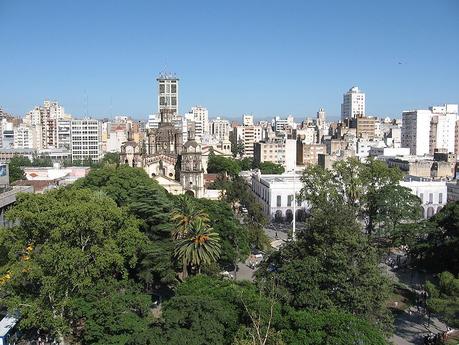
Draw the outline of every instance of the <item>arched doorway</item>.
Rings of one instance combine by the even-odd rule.
[[[431,218],[434,214],[434,211],[433,206],[432,208],[431,206],[427,208],[427,218]]]
[[[193,197],[195,196],[194,192],[190,190],[186,190],[185,193],[187,195]]]
[[[278,210],[275,212],[274,221],[279,223],[283,221],[283,218],[282,211]]]
[[[306,211],[304,209],[300,209],[296,211],[296,221],[301,222],[305,222],[306,220]]]
[[[289,209],[286,211],[286,215],[285,219],[286,217],[285,221],[288,223],[292,222],[293,218],[293,213],[291,209]]]

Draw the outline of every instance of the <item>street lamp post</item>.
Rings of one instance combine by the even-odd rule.
[[[295,169],[294,169],[290,171],[294,172],[293,173],[293,219],[292,226],[293,224],[292,231],[292,238],[294,242],[296,239],[296,194],[295,173]]]

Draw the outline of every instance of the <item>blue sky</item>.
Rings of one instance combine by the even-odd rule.
[[[79,117],[88,113],[98,117],[126,114],[142,119],[156,110],[155,76],[165,68],[180,76],[180,112],[184,112],[194,105],[207,106],[211,117],[218,115],[238,119],[244,113],[253,113],[257,119],[293,114],[298,119],[314,115],[319,107],[324,107],[331,118],[338,118],[343,93],[356,84],[367,94],[367,113],[382,116],[399,116],[403,109],[424,108],[436,103],[459,103],[459,0],[307,1],[234,0],[228,1],[142,1],[42,0],[38,1],[0,0],[0,107],[19,116],[46,99],[55,99],[61,102],[69,113]]]

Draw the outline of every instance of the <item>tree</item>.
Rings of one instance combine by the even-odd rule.
[[[399,244],[411,244],[412,240],[404,237],[400,230],[407,231],[406,226],[418,225],[423,220],[421,202],[420,198],[413,194],[408,188],[397,185],[389,185],[380,189],[379,194],[376,200],[376,207],[378,211],[373,219],[377,226],[375,227],[379,232],[379,237],[392,237],[394,243],[398,240]]]
[[[73,331],[73,337],[79,340],[83,344],[106,345],[131,344],[145,344],[142,340],[142,334],[148,333],[149,324],[151,320],[148,316],[149,310],[151,303],[151,296],[141,293],[139,288],[131,281],[124,280],[120,281],[112,279],[107,279],[99,281],[82,295],[72,300],[70,306],[72,313],[73,323],[77,325]]]
[[[174,253],[178,261],[183,263],[184,270],[183,275],[184,279],[187,275],[187,270],[190,266],[197,269],[199,273],[203,264],[210,264],[217,261],[220,255],[220,250],[221,248],[219,234],[209,227],[201,220],[194,220],[191,225],[188,233],[183,237],[177,240]]]
[[[369,235],[375,234],[376,229],[379,234],[386,234],[396,230],[392,220],[396,219],[403,223],[410,222],[417,222],[419,218],[420,201],[416,197],[411,195],[410,190],[399,186],[399,182],[402,177],[400,170],[395,168],[390,168],[383,162],[371,159],[363,163],[354,158],[335,162],[332,172],[317,166],[306,167],[302,177],[303,187],[300,193],[300,198],[308,201],[312,208],[319,207],[322,203],[332,199],[337,202],[344,203],[354,210],[356,217],[366,224],[366,230]],[[396,203],[391,204],[391,198],[396,198]]]
[[[169,199],[165,191],[162,187],[155,185],[149,186],[139,186],[133,189],[127,201],[129,211],[141,221],[140,230],[148,236],[149,241],[143,243],[139,258],[138,265],[136,269],[137,275],[149,290],[153,286],[163,285],[170,285],[176,283],[175,272],[175,266],[173,260],[173,254],[174,246],[171,236],[171,231],[173,227],[171,223],[171,212],[173,204]]]
[[[11,159],[8,165],[10,183],[18,180],[22,180],[26,178],[24,171],[21,167],[26,167],[31,166],[31,162],[28,157],[18,155],[14,155]]]
[[[285,170],[283,166],[282,165],[267,161],[259,164],[258,167],[260,170],[262,174],[280,174],[284,173]]]
[[[424,225],[424,231],[417,237],[417,241],[413,249],[413,254],[417,259],[419,265],[435,272],[449,271],[455,274],[459,274],[459,201],[449,203]]]
[[[176,200],[174,209],[171,214],[171,220],[175,223],[175,227],[172,232],[172,234],[175,239],[179,239],[187,236],[192,229],[193,223],[199,221],[206,227],[209,223],[209,217],[202,209],[198,207],[197,203],[188,194],[184,194],[177,197]]]
[[[250,252],[250,248],[248,234],[247,230],[234,215],[229,205],[224,202],[205,199],[194,199],[199,206],[208,216],[210,220],[210,226],[219,234],[221,247],[219,262],[221,266],[225,266],[228,264],[236,265],[238,262],[246,259]]]
[[[244,148],[244,143],[242,139],[239,139],[235,145],[232,145],[231,149],[234,157],[236,158],[237,156],[242,157],[244,153],[245,147]]]
[[[227,157],[215,155],[209,155],[207,170],[208,173],[226,173],[231,176],[237,176],[241,170],[241,168],[236,160]]]
[[[116,152],[107,152],[102,159],[101,158],[100,165],[102,165],[109,164],[118,166],[120,163],[120,154]]]
[[[163,318],[156,326],[160,333],[157,338],[162,340],[160,344],[185,344],[189,345],[208,344],[223,345],[227,344],[242,345],[327,344],[358,344],[360,340],[369,345],[386,345],[383,334],[367,321],[339,310],[314,311],[310,310],[295,310],[286,306],[282,306],[275,294],[271,294],[275,289],[267,288],[257,289],[255,285],[248,282],[240,283],[208,276],[198,275],[189,279],[177,287],[176,295],[163,304]]]
[[[308,230],[298,233],[298,240],[287,244],[271,255],[258,272],[258,280],[270,278],[274,279],[282,291],[286,292],[285,301],[296,308],[306,308],[314,310],[323,310],[333,308],[338,308],[370,320],[381,328],[385,328],[388,324],[388,313],[385,304],[388,297],[389,287],[388,281],[382,274],[378,266],[378,256],[356,222],[353,209],[338,202],[327,202],[313,209],[308,222]]]
[[[249,157],[246,157],[239,160],[237,160],[238,165],[239,164],[241,171],[247,171],[252,169],[253,163],[253,158]]]
[[[89,190],[59,189],[43,194],[24,194],[19,196],[17,203],[7,214],[7,218],[18,224],[13,229],[0,229],[0,247],[5,248],[8,255],[8,263],[1,269],[10,271],[11,279],[1,287],[7,296],[3,300],[9,310],[18,310],[21,315],[21,328],[36,328],[50,331],[58,335],[62,345],[66,335],[70,334],[73,326],[70,305],[74,298],[80,297],[100,280],[107,279],[122,279],[127,277],[129,271],[136,266],[139,245],[145,241],[145,237],[138,229],[139,224],[136,219],[117,207],[113,200],[99,193],[95,193]],[[18,257],[18,253],[23,253],[28,248],[33,248],[24,261],[24,254]]]
[[[434,284],[433,282],[427,282],[426,287],[428,294],[427,307],[430,311],[439,315],[449,325],[453,327],[459,327],[459,277],[455,277],[452,273],[446,271],[439,274],[438,284]]]
[[[159,187],[156,181],[150,178],[144,170],[140,168],[134,168],[127,165],[111,166],[113,165],[103,165],[105,166],[91,170],[85,178],[78,179],[71,187],[76,189],[87,188],[94,190],[99,190],[105,193],[114,200],[119,206],[123,206],[127,204],[131,195],[136,187],[143,186]]]
[[[289,309],[285,317],[288,326],[281,332],[286,344],[295,345],[309,344],[314,345],[332,344],[341,345],[355,344],[384,345],[388,344],[384,336],[376,327],[365,320],[348,313],[338,310],[313,311],[307,310],[293,310]]]
[[[189,345],[211,344],[220,345],[230,345],[239,326],[239,316],[238,305],[234,303],[236,299],[236,291],[231,282],[199,275],[187,280],[177,288],[176,295],[164,303],[162,317],[164,321],[157,326],[162,330],[163,344],[174,345],[184,344]]]
[[[34,155],[33,159],[31,163],[31,166],[38,167],[52,167],[53,165],[53,163],[50,156],[48,155],[41,155],[43,156]]]

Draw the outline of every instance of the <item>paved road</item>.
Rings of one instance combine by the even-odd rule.
[[[423,344],[423,337],[430,333],[440,333],[447,330],[447,326],[435,317],[428,318],[422,310],[418,311],[413,305],[402,313],[396,316],[394,321],[395,329],[395,333],[391,339],[395,345],[414,345]],[[413,291],[419,291],[419,289],[424,283],[426,278],[430,279],[422,273],[409,270],[392,270],[388,265],[383,265],[383,268],[391,279],[397,283],[401,283]]]

